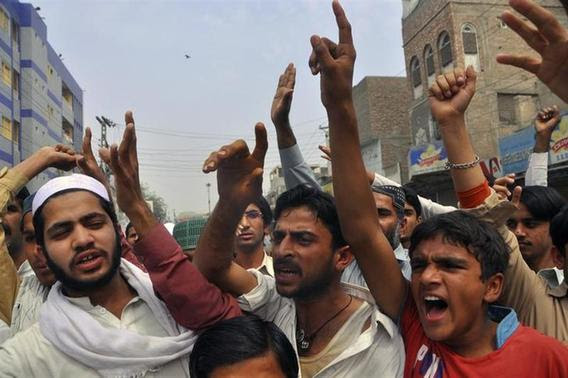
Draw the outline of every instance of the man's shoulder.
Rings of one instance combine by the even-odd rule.
[[[523,350],[530,354],[537,354],[541,356],[549,356],[553,359],[558,356],[564,362],[568,361],[568,348],[559,341],[552,337],[545,335],[530,327],[519,325],[519,327],[505,345],[504,347],[506,347]]]

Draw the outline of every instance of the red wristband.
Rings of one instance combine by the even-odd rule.
[[[457,194],[461,209],[462,208],[474,208],[480,205],[484,202],[486,198],[490,196],[491,192],[487,179],[482,184],[469,190],[462,192],[458,192]]]

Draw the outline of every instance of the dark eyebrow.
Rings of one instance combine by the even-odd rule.
[[[317,238],[317,235],[307,230],[304,230],[300,231],[291,231],[290,234],[292,236],[295,238],[300,238],[306,236]]]
[[[447,256],[437,256],[432,258],[433,261],[437,263],[449,264],[459,266],[464,268],[468,266],[468,261],[465,259],[457,257]]]
[[[96,219],[104,219],[105,217],[105,215],[101,213],[95,212],[91,213],[90,213],[80,218],[80,222],[84,222]]]

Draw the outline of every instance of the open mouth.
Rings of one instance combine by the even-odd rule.
[[[443,317],[448,307],[447,302],[439,297],[435,296],[424,296],[424,305],[427,319],[432,321],[439,320]]]
[[[85,253],[81,254],[75,259],[74,264],[76,267],[83,271],[90,271],[99,268],[103,260],[103,256],[97,252],[92,253]]]

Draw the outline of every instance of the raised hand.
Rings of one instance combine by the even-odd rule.
[[[77,165],[84,174],[92,177],[104,184],[108,191],[109,187],[109,184],[106,176],[101,169],[97,162],[93,153],[91,145],[92,135],[91,129],[87,127],[85,133],[83,140],[82,149],[82,155],[77,155]]]
[[[43,147],[39,150],[43,152],[46,160],[45,161],[47,164],[46,168],[50,167],[66,171],[73,169],[76,165],[76,157],[80,157],[80,155],[76,154],[72,147],[62,144],[58,144],[53,147]]]
[[[509,11],[505,11],[502,16],[502,20],[526,42],[541,57],[536,57],[528,55],[498,54],[496,59],[500,63],[516,66],[534,74],[553,92],[566,102],[568,102],[568,30],[560,24],[553,14],[532,0],[509,0],[510,6],[533,23],[523,20]]]
[[[133,223],[139,235],[144,233],[149,219],[148,215],[151,213],[144,199],[141,188],[139,177],[139,169],[137,155],[136,136],[133,116],[131,111],[127,111],[125,115],[125,122],[126,126],[120,146],[113,144],[109,150],[101,149],[101,158],[108,162],[115,177],[117,203],[121,210],[124,211]],[[145,223],[141,224],[136,221],[140,218],[144,218]]]
[[[429,97],[432,115],[437,120],[441,127],[447,124],[451,124],[457,119],[463,118],[465,112],[475,92],[476,82],[476,72],[470,65],[464,73],[463,69],[458,68],[451,72],[438,76],[432,85],[429,90]]]
[[[202,172],[207,173],[217,171],[218,190],[220,199],[234,201],[240,203],[247,204],[262,195],[262,179],[264,160],[268,146],[266,129],[262,123],[257,123],[255,127],[255,132],[256,142],[254,150],[251,154],[245,141],[238,140],[211,153],[204,163]]]
[[[545,108],[538,112],[537,116],[535,120],[535,129],[537,133],[551,133],[560,120],[560,113],[557,106],[555,104],[554,106]]]
[[[292,62],[286,68],[283,74],[279,78],[277,89],[271,107],[271,119],[276,128],[288,125],[289,123],[289,117],[295,84],[296,70]]]
[[[321,99],[324,106],[334,106],[352,100],[352,83],[354,64],[356,57],[356,53],[353,42],[350,24],[343,9],[337,0],[334,0],[332,5],[339,31],[339,43],[337,44],[326,38],[321,38],[317,35],[313,35],[310,40],[313,50],[309,59],[309,65],[313,75],[320,74]]]
[[[319,150],[324,154],[319,156],[323,157],[322,158],[330,162],[332,161],[331,158],[331,150],[329,146],[321,145],[318,146]]]
[[[515,175],[516,174],[512,173],[496,179],[492,187],[496,192],[501,199],[506,199],[511,196],[511,191],[510,193],[509,187],[514,184],[515,180]]]

